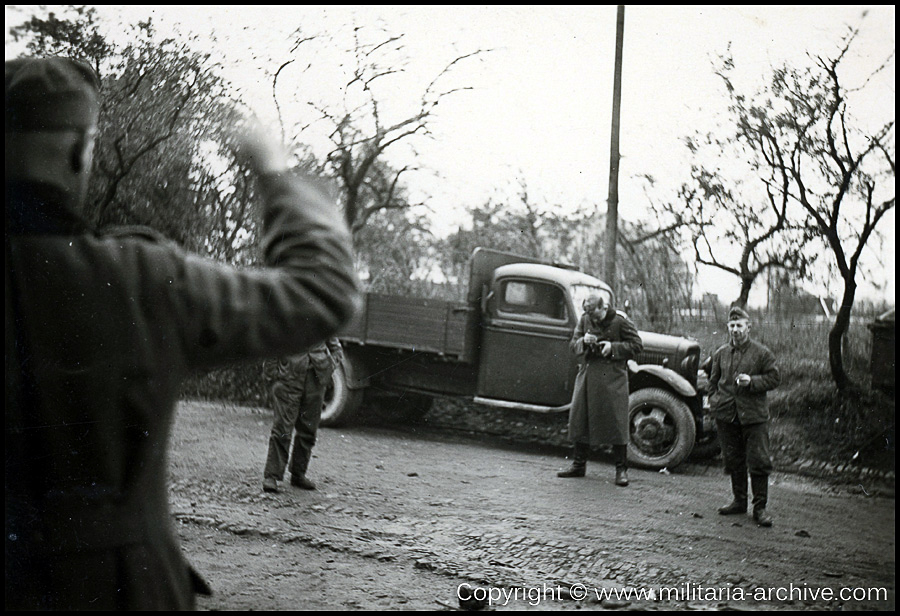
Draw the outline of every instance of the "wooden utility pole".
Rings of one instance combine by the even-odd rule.
[[[604,279],[616,293],[616,251],[618,232],[618,177],[620,157],[619,150],[619,135],[621,100],[621,88],[624,18],[624,6],[620,4],[617,8],[616,39],[616,45],[611,133],[609,181],[605,241],[604,268]]]

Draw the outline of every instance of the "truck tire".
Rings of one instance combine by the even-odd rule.
[[[334,370],[331,383],[326,390],[324,398],[324,404],[320,422],[320,426],[329,427],[335,427],[348,424],[355,418],[361,406],[364,393],[362,389],[353,389],[349,387],[348,380],[342,364]]]
[[[630,442],[628,448],[628,460],[636,466],[652,469],[673,468],[685,460],[690,454],[695,444],[696,430],[694,419],[687,404],[669,391],[658,388],[643,388],[632,393],[629,400],[629,420]]]

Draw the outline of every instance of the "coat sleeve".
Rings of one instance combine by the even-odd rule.
[[[312,183],[283,174],[260,177],[260,185],[265,202],[261,245],[265,261],[265,268],[239,269],[195,256],[171,255],[168,269],[164,268],[174,323],[169,332],[180,340],[188,365],[195,368],[209,368],[239,360],[252,360],[301,353],[331,336],[350,319],[359,302],[359,287],[354,268],[349,232],[333,201]]]
[[[584,356],[586,351],[583,339],[585,331],[584,322],[584,317],[581,317],[576,325],[570,344],[570,349],[574,354],[580,358]]]
[[[636,358],[643,350],[642,340],[634,324],[627,317],[621,317],[621,326],[619,332],[619,336],[620,340],[611,342],[611,352],[610,359],[617,361],[625,361]]]
[[[759,359],[757,363],[759,372],[755,374],[750,375],[751,381],[749,386],[749,390],[754,393],[759,393],[768,391],[776,388],[780,384],[781,379],[774,355],[768,348],[763,348]]]
[[[709,401],[711,408],[715,409],[715,403],[719,388],[719,383],[722,377],[721,360],[721,348],[715,351],[711,358],[707,392]]]

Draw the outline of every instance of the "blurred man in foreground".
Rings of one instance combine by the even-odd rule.
[[[61,58],[12,60],[6,63],[6,261],[6,607],[14,609],[188,609],[194,607],[194,593],[206,586],[184,560],[170,524],[167,499],[167,445],[181,382],[190,372],[240,360],[256,360],[301,352],[331,336],[352,314],[358,295],[348,232],[334,204],[314,186],[288,174],[281,146],[256,132],[244,134],[240,151],[257,173],[265,204],[262,244],[266,269],[238,270],[141,237],[101,237],[79,215],[87,190],[99,109],[99,80],[88,64]]]
[[[748,313],[739,307],[730,309],[727,325],[730,341],[715,351],[711,361],[708,390],[711,409],[715,415],[726,472],[731,478],[733,501],[717,511],[722,515],[746,514],[748,506],[747,476],[749,472],[753,498],[753,518],[761,527],[771,527],[774,521],[766,511],[768,499],[768,476],[772,469],[769,447],[767,392],[781,384],[773,353],[766,347],[750,338],[750,318]]]

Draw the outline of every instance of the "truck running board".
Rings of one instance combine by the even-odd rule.
[[[504,400],[480,397],[476,396],[473,400],[477,404],[508,409],[529,411],[545,413],[566,412],[571,408],[571,403],[565,405],[554,407],[530,404]]]

